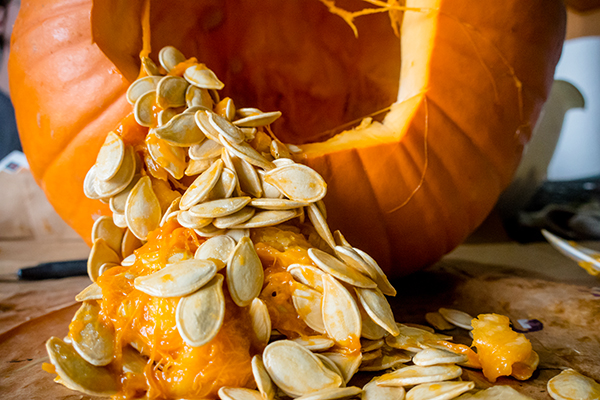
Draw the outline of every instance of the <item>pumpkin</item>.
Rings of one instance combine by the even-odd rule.
[[[198,1],[151,1],[150,8],[151,57],[165,45],[175,45],[187,56],[197,56],[227,84],[223,92],[239,105],[284,112],[272,128],[283,142],[298,144],[304,150],[303,161],[318,171],[328,183],[329,225],[375,257],[391,276],[405,274],[432,263],[461,243],[487,216],[504,187],[508,185],[551,86],[554,69],[560,55],[565,26],[564,5],[558,0],[544,0],[488,2],[459,0],[368,1],[346,1],[337,5],[332,0]],[[144,0],[24,0],[14,28],[9,64],[10,86],[22,143],[33,174],[57,212],[87,241],[94,219],[109,212],[107,205],[85,198],[81,185],[107,134],[132,111],[124,96],[128,85],[138,75]]]

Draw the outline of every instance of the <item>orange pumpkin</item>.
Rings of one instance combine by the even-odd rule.
[[[151,1],[150,11],[152,58],[162,46],[173,45],[206,63],[227,84],[223,94],[232,97],[238,106],[256,106],[265,110],[282,110],[284,117],[272,127],[283,142],[303,144],[304,161],[321,173],[330,186],[326,200],[331,228],[340,229],[349,240],[374,256],[393,275],[405,274],[433,262],[462,242],[486,217],[502,190],[510,181],[550,87],[563,40],[565,24],[564,8],[560,0],[509,0],[498,2],[455,0],[418,0],[369,2],[389,10],[355,18],[329,0],[201,1]],[[24,0],[14,29],[9,66],[11,92],[23,146],[34,175],[58,213],[87,240],[94,218],[109,211],[107,206],[84,197],[81,184],[107,134],[132,110],[123,94],[140,69],[138,54],[142,45],[142,0]],[[375,5],[348,0],[338,5],[349,11]],[[347,22],[355,25],[358,37],[353,31]]]

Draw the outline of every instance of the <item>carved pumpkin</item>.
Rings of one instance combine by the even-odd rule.
[[[284,112],[273,129],[283,142],[302,144],[305,162],[320,172],[328,183],[329,224],[376,258],[393,275],[405,274],[435,261],[462,242],[486,217],[503,188],[507,186],[549,91],[564,36],[564,9],[560,0],[546,0],[487,2],[459,0],[407,0],[403,8],[396,2],[369,2],[392,9],[357,18],[327,0],[205,1],[152,1],[150,8],[152,58],[162,46],[173,45],[206,63],[226,84],[223,94],[234,98],[237,104]],[[84,197],[82,181],[105,137],[132,109],[125,99],[126,88],[139,72],[139,54],[142,44],[142,0],[24,0],[14,29],[9,66],[11,91],[22,141],[34,176],[59,214],[87,241],[94,218],[109,212],[107,206]],[[351,11],[373,6],[361,1],[348,1],[338,6]]]

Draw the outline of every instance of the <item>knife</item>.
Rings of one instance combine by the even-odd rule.
[[[59,279],[69,277],[87,275],[87,259],[81,259],[77,260],[60,261],[41,263],[36,266],[30,267],[22,268],[17,271],[17,276],[19,280],[34,280]]]

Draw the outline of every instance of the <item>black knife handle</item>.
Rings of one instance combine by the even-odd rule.
[[[58,279],[67,277],[87,275],[87,259],[76,260],[42,263],[37,266],[19,269],[17,273],[19,280],[33,280]]]

